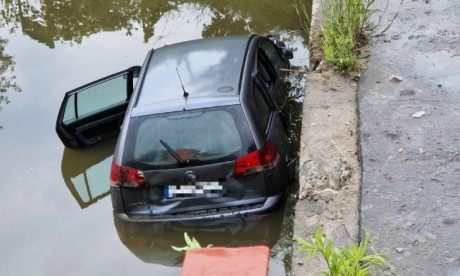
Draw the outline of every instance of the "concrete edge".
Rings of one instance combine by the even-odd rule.
[[[324,71],[320,70],[314,71],[310,70],[307,74],[307,79],[305,87],[305,96],[303,106],[303,116],[300,142],[299,173],[299,196],[301,192],[302,185],[306,178],[306,171],[302,170],[304,163],[316,159],[316,153],[310,150],[309,143],[311,132],[309,134],[313,118],[324,115],[314,104],[314,99],[321,101],[331,101],[330,108],[339,108],[334,102],[334,96],[347,97],[344,93],[348,94],[347,102],[342,107],[347,110],[354,119],[350,126],[354,133],[352,141],[355,153],[350,160],[353,165],[353,179],[346,184],[346,190],[338,190],[335,199],[330,201],[299,199],[295,207],[294,227],[293,236],[306,239],[313,235],[317,227],[321,226],[326,238],[334,240],[336,246],[355,244],[359,243],[360,219],[359,211],[360,207],[362,171],[361,160],[361,150],[359,142],[359,125],[357,99],[357,86],[355,81],[348,77],[338,75],[328,70]],[[324,261],[314,257],[310,262],[306,262],[306,254],[299,251],[300,245],[294,241],[291,265],[291,275],[314,275],[327,267]],[[317,58],[322,56],[322,52],[314,42],[322,24],[322,17],[321,0],[312,0],[312,11],[310,37],[310,60],[314,63]],[[344,88],[342,93],[331,94],[333,84]],[[325,141],[324,147],[330,147],[330,141]],[[319,65],[319,61],[313,65],[314,69]],[[323,164],[329,161],[321,160]],[[333,121],[329,126],[334,127]]]

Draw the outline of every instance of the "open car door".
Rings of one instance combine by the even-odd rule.
[[[135,66],[95,81],[70,91],[66,93],[59,111],[56,124],[56,132],[63,143],[66,147],[75,148],[91,145],[109,138],[118,135],[129,101],[133,92],[134,84],[134,79],[138,77],[141,66]]]

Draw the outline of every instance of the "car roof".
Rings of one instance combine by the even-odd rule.
[[[132,116],[137,116],[149,113],[155,113],[203,107],[207,105],[220,105],[235,104],[235,99],[239,99],[240,82],[246,53],[249,42],[253,36],[231,36],[227,37],[208,38],[183,42],[162,47],[154,50],[147,64],[137,100],[134,106]],[[184,91],[189,95],[184,98]]]

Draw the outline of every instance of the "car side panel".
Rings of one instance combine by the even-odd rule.
[[[284,193],[289,185],[290,180],[288,164],[291,158],[290,153],[290,148],[291,146],[287,138],[284,124],[279,114],[275,112],[272,113],[272,118],[267,136],[267,140],[271,141],[273,143],[277,146],[279,157],[278,163],[276,167],[276,176],[275,181],[272,182],[271,185],[267,185],[267,194],[273,194]]]
[[[290,143],[288,139],[287,128],[289,123],[284,116],[283,112],[276,104],[274,97],[274,93],[280,91],[287,95],[284,85],[273,67],[267,67],[272,77],[273,81],[270,85],[263,85],[261,78],[256,69],[257,63],[254,61],[258,58],[263,58],[265,66],[272,66],[264,55],[258,54],[259,49],[255,46],[265,39],[260,37],[252,42],[252,50],[248,54],[248,59],[247,70],[251,70],[250,79],[248,75],[246,81],[251,81],[253,84],[246,84],[246,89],[241,96],[242,101],[245,108],[248,119],[252,127],[258,148],[262,147],[267,139],[276,145],[280,157],[277,167],[273,170],[265,174],[267,191],[267,195],[273,195],[285,192],[292,178],[290,171],[291,167],[295,165],[292,161],[294,158]],[[264,93],[267,101],[270,105],[271,111],[271,115],[269,125],[265,132],[260,130],[257,126],[258,114],[255,112],[256,108],[252,99],[255,86]]]

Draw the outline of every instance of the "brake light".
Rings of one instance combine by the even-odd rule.
[[[275,168],[277,164],[279,159],[279,155],[277,151],[276,147],[271,141],[266,141],[264,146],[258,150],[250,153],[244,156],[237,159],[235,163],[234,174],[236,178],[248,175],[264,172],[271,169]]]
[[[111,186],[114,188],[126,187],[133,188],[138,188],[145,185],[145,181],[144,176],[142,171],[135,169],[121,166],[112,161],[111,170],[110,174]]]

